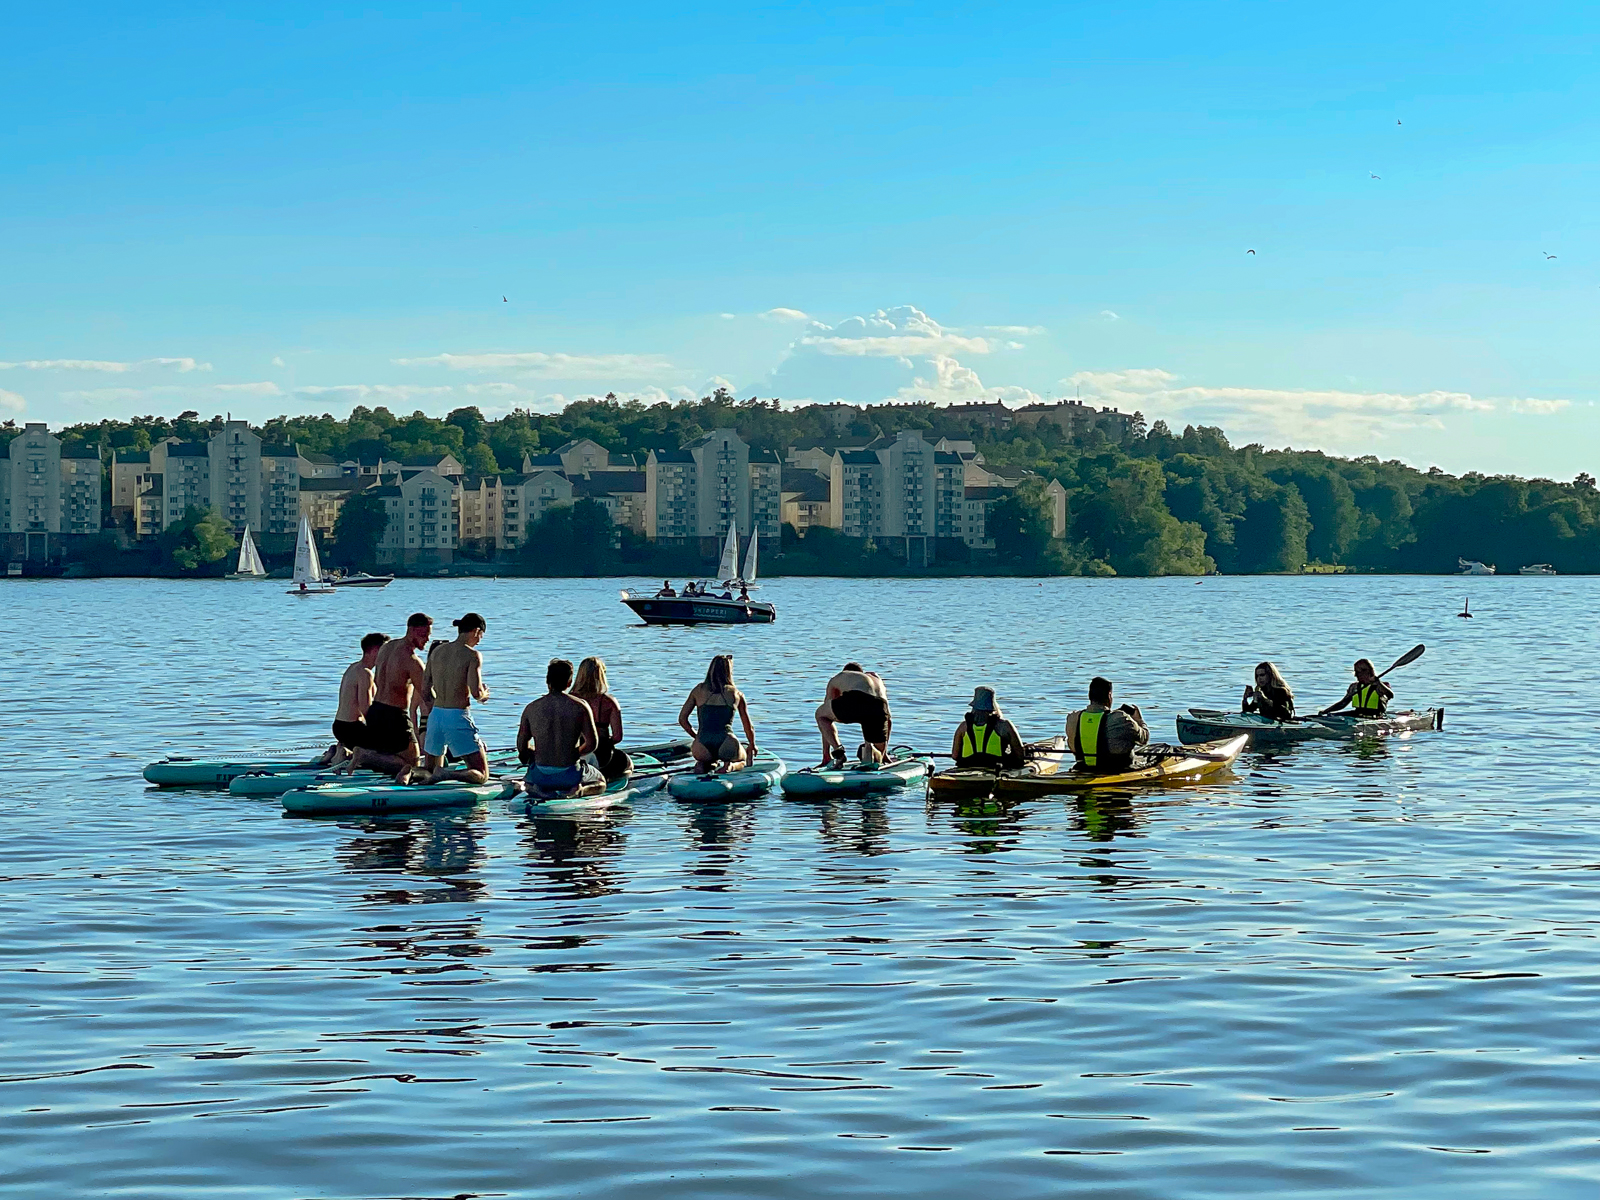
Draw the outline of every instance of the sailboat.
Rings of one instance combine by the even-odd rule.
[[[738,536],[736,524],[730,524],[719,565],[717,578],[726,586],[731,584],[737,579],[738,557]]]
[[[302,514],[297,537],[292,588],[288,590],[289,594],[303,596],[335,593],[335,588],[323,580],[320,558],[311,531],[308,518]]]
[[[752,532],[747,550],[744,569],[740,581],[746,589],[755,588],[757,579],[759,532]]]
[[[236,572],[227,574],[225,578],[229,580],[258,580],[266,578],[266,572],[262,560],[251,536],[248,523],[243,532]]]

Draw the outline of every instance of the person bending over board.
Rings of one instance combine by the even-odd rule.
[[[863,748],[862,761],[876,763],[887,761],[887,749],[892,723],[885,684],[879,674],[865,671],[858,662],[848,662],[827,682],[824,700],[816,711],[815,716],[822,740],[822,759],[819,769],[832,765],[843,766],[846,755],[835,727],[839,724],[859,724],[862,730]]]
[[[482,680],[482,655],[476,648],[486,632],[486,621],[478,613],[470,612],[452,623],[458,631],[456,639],[438,646],[430,655],[424,673],[425,691],[432,701],[424,742],[423,766],[429,773],[429,782],[459,781],[480,785],[488,780],[487,751],[470,713],[471,702],[485,702],[491,693]],[[445,769],[442,759],[447,752],[464,761],[464,768]]]
[[[365,745],[369,734],[365,719],[375,691],[374,669],[379,649],[390,640],[386,634],[374,632],[363,637],[360,643],[362,658],[347,667],[340,682],[336,714],[331,726],[335,742],[323,757],[321,765],[334,766],[352,757],[356,750]]]
[[[349,769],[368,768],[395,776],[398,783],[408,783],[418,763],[418,746],[411,714],[413,703],[424,717],[431,706],[421,661],[416,653],[427,645],[432,627],[432,618],[420,612],[409,616],[404,638],[390,640],[379,649],[375,663],[375,692],[366,714],[368,741],[348,762]]]
[[[708,773],[717,765],[727,769],[737,769],[746,765],[757,751],[756,740],[745,697],[733,683],[732,655],[723,654],[712,658],[704,681],[692,690],[680,711],[678,723],[694,739],[690,746],[698,773]],[[730,730],[736,713],[740,719],[747,739],[747,746],[742,746]],[[688,717],[695,712],[699,726],[698,731],[689,724]]]
[[[1131,768],[1133,751],[1149,741],[1149,731],[1136,704],[1126,704],[1112,710],[1113,688],[1111,681],[1097,676],[1089,683],[1087,708],[1069,714],[1065,723],[1066,735],[1079,770],[1104,774],[1125,771]]]
[[[598,738],[593,713],[587,704],[567,693],[575,675],[571,661],[553,658],[547,666],[547,694],[526,706],[521,717],[516,743],[519,761],[527,767],[525,786],[532,795],[558,795],[605,784],[601,772],[582,758],[596,749]]]
[[[1275,665],[1269,661],[1258,663],[1254,671],[1254,686],[1245,686],[1241,713],[1256,713],[1270,720],[1291,721],[1295,719],[1294,704],[1294,694]]]
[[[1318,716],[1327,715],[1349,705],[1356,716],[1362,718],[1374,718],[1383,716],[1387,710],[1388,701],[1392,700],[1395,694],[1392,688],[1378,677],[1374,667],[1369,659],[1363,658],[1356,661],[1353,666],[1355,681],[1349,685],[1343,698],[1318,712]]]
[[[957,768],[990,770],[1017,769],[1024,765],[1025,755],[1021,739],[1013,724],[1003,716],[997,704],[994,689],[979,685],[974,692],[968,711],[954,735],[951,753]]]

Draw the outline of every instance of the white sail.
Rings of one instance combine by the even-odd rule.
[[[237,575],[263,577],[266,573],[258,551],[253,541],[248,524],[244,528],[237,568]]]
[[[736,578],[738,566],[738,537],[736,523],[730,526],[718,570],[718,581],[729,581]]]
[[[757,579],[759,531],[752,533],[748,547],[742,579],[745,584],[753,585]]]
[[[316,546],[311,534],[308,518],[302,515],[297,538],[293,582],[297,587],[302,584],[319,586],[322,582],[322,570]]]

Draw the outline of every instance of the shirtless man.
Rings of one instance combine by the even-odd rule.
[[[323,765],[335,765],[345,760],[366,743],[368,733],[365,718],[374,693],[374,669],[378,651],[390,639],[385,634],[374,632],[363,637],[360,643],[362,658],[346,668],[339,687],[337,711],[331,727],[336,742],[323,757]]]
[[[410,709],[414,695],[418,712],[425,716],[432,705],[418,651],[428,643],[433,619],[422,612],[409,616],[405,637],[387,642],[378,652],[375,664],[375,693],[366,715],[368,744],[357,751],[350,761],[351,770],[365,767],[396,776],[397,782],[408,783],[418,761],[418,747]]]
[[[437,646],[427,659],[424,693],[432,700],[425,734],[423,763],[432,784],[452,779],[479,785],[488,779],[487,752],[469,710],[471,701],[485,702],[491,693],[481,680],[482,656],[476,648],[487,630],[483,616],[471,611],[452,623],[459,632],[455,640]],[[465,761],[465,769],[443,769],[442,760],[446,752]]]
[[[878,674],[864,671],[858,662],[849,662],[828,681],[824,699],[815,714],[822,741],[823,759],[818,769],[843,763],[846,754],[837,735],[836,724],[860,724],[867,753],[865,761],[882,762],[888,760],[887,747],[892,725],[886,687]]]
[[[547,695],[527,705],[522,714],[516,741],[519,761],[528,767],[525,782],[529,794],[559,794],[605,782],[602,773],[592,764],[581,760],[598,746],[598,736],[592,711],[585,702],[566,693],[575,676],[572,662],[554,658],[547,667]]]

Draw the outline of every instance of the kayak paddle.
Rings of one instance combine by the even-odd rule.
[[[1422,657],[1425,651],[1425,644],[1418,644],[1401,656],[1388,668],[1376,677],[1380,679],[1397,668],[1407,665]]]

